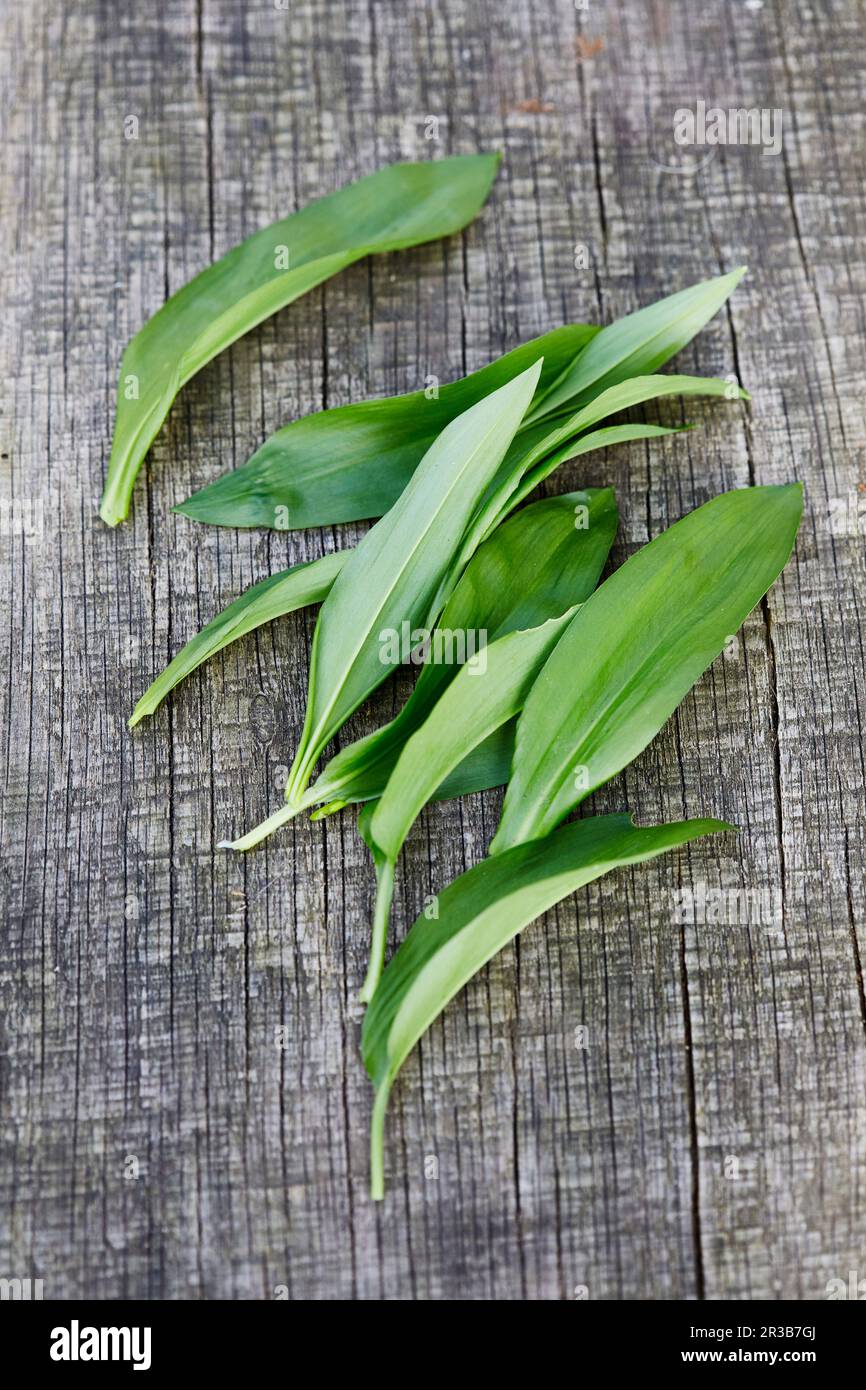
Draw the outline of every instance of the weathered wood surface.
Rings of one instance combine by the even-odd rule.
[[[2,462],[2,844],[0,1276],[43,1277],[46,1296],[322,1298],[824,1298],[828,1279],[866,1276],[863,701],[864,541],[856,520],[864,468],[862,39],[855,5],[685,4],[461,0],[404,4],[183,0],[122,7],[89,4],[7,6],[4,31]],[[455,1001],[407,1067],[395,1098],[387,1145],[388,1201],[367,1200],[367,1132],[371,1095],[356,1046],[372,875],[349,816],[292,830],[245,861],[215,851],[216,841],[272,808],[300,728],[312,615],[298,614],[229,649],[131,737],[124,720],[149,679],[201,624],[249,582],[355,535],[232,533],[197,527],[169,510],[297,413],[458,376],[529,336],[576,317],[601,321],[744,260],[752,269],[730,306],[681,359],[683,370],[737,375],[755,395],[750,409],[688,403],[701,432],[582,459],[554,484],[615,483],[624,519],[616,558],[725,486],[804,478],[808,508],[796,554],[782,580],[648,752],[592,804],[652,819],[712,813],[737,821],[743,832],[605,881],[547,915]],[[490,205],[464,237],[355,267],[250,334],[187,387],[149,457],[129,523],[111,532],[97,520],[121,346],[169,292],[252,229],[390,159],[498,147],[507,155]],[[399,882],[394,930],[403,931],[428,894],[482,855],[499,803],[495,794],[432,809],[415,827]],[[723,148],[697,172],[673,172],[672,110],[695,102],[782,108],[783,151]],[[699,883],[781,892],[782,922],[674,922],[672,893]],[[391,709],[390,691],[355,723],[364,729]],[[439,146],[425,141],[426,116],[439,118]]]

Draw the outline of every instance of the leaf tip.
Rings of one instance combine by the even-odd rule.
[[[499,150],[490,150],[488,151],[479,151],[474,155],[455,157],[473,160],[490,165],[494,178],[503,160],[503,152]]]
[[[197,494],[193,495],[181,502],[172,506],[170,510],[172,514],[182,516],[188,519],[201,522],[207,521],[207,517],[199,512],[195,504],[195,498]]]
[[[730,279],[735,287],[740,282],[748,272],[749,267],[746,265],[741,265],[733,269],[726,278]]]

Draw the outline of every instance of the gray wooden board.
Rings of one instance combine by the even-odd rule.
[[[866,1276],[863,743],[864,474],[864,154],[860,7],[840,1],[714,5],[447,0],[443,4],[192,0],[125,7],[89,0],[77,6],[6,5],[2,45],[3,358],[0,481],[3,620],[0,1277],[43,1277],[47,1297],[764,1299],[824,1299],[829,1279]],[[723,487],[803,478],[808,505],[796,553],[782,579],[648,751],[591,803],[651,820],[715,813],[742,831],[603,881],[553,910],[480,974],[429,1033],[397,1086],[386,1143],[387,1201],[375,1207],[366,1195],[370,1089],[358,1056],[359,1006],[373,881],[350,814],[292,828],[246,860],[214,847],[273,808],[300,729],[313,614],[296,614],[229,648],[131,736],[124,721],[147,682],[208,618],[254,579],[353,540],[363,528],[292,535],[215,531],[171,514],[172,505],[249,454],[282,421],[325,406],[455,378],[530,336],[575,318],[601,322],[742,261],[752,269],[730,305],[680,358],[682,370],[737,376],[754,393],[751,407],[668,402],[644,418],[699,421],[700,432],[582,458],[547,486],[614,483],[623,517],[614,560]],[[357,265],[249,334],[187,386],[150,453],[128,523],[111,532],[97,520],[122,345],[167,295],[245,234],[388,160],[492,148],[506,155],[484,214],[461,238]],[[482,856],[500,804],[496,793],[433,808],[414,827],[398,881],[395,937],[435,890]],[[672,143],[672,111],[697,101],[783,110],[783,149],[681,150]],[[677,922],[673,894],[696,884],[781,894],[780,920]],[[404,687],[384,691],[352,724],[366,730],[389,714]]]

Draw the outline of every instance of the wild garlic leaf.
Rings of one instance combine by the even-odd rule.
[[[544,361],[536,395],[548,388],[599,329],[576,323],[553,331],[522,345],[467,378],[429,390],[333,408],[295,420],[270,436],[245,464],[198,491],[173,510],[198,521],[222,526],[300,529],[382,516],[397,500],[429,446],[450,421],[543,356]]]
[[[535,356],[545,356],[541,380],[519,436],[531,446],[555,420],[620,380],[653,372],[688,342],[725,301],[745,271],[740,270],[686,289],[602,329],[587,325],[570,325],[536,339],[461,381],[439,388],[439,400],[427,400],[423,392],[333,409],[295,421],[271,436],[246,464],[193,495],[175,509],[199,521],[228,526],[268,526],[300,528],[379,516],[393,504],[435,434],[457,413],[519,371]],[[655,426],[635,435],[624,431],[641,427],[624,426],[607,443],[661,433]],[[521,485],[521,495],[532,489]]]
[[[546,835],[587,795],[626,766],[652,739],[778,576],[792,551],[802,511],[802,485],[748,488],[722,494],[683,518],[637,552],[595,591],[575,616],[537,678],[519,719],[513,765],[499,826],[489,851],[494,856],[520,843]]]
[[[723,822],[709,819],[685,821],[667,825],[636,827],[627,814],[588,818],[566,826],[547,837],[514,848],[469,870],[437,895],[437,917],[420,916],[386,968],[364,1019],[361,1044],[364,1063],[376,1090],[371,1132],[371,1193],[378,1200],[384,1193],[383,1152],[384,1118],[393,1081],[407,1056],[434,1020],[477,971],[529,923],[577,889],[617,867],[642,862],[706,834],[733,829]]]
[[[462,667],[436,703],[427,719],[406,743],[367,825],[377,873],[377,892],[369,966],[360,999],[370,1002],[383,965],[396,862],[406,836],[419,813],[446,777],[459,766],[468,753],[509,722],[521,709],[534,680],[575,610],[571,609],[537,627],[511,632],[497,640]]]
[[[286,801],[298,808],[313,768],[325,746],[358,706],[382,682],[395,662],[383,644],[389,634],[399,634],[405,621],[411,630],[432,628],[450,594],[446,579],[478,501],[502,460],[535,391],[541,366],[539,362],[453,420],[435,440],[394,507],[367,533],[343,567],[321,609],[313,640],[305,724],[287,785]]]
[[[126,517],[136,474],[179,389],[211,359],[258,323],[339,271],[368,254],[394,251],[453,234],[473,220],[487,198],[500,159],[495,153],[418,163],[394,164],[314,202],[249,237],[175,293],[130,341],[121,363],[115,431],[100,515],[111,526]]]
[[[428,654],[413,691],[398,715],[386,725],[343,749],[330,760],[306,796],[310,804],[338,799],[344,804],[380,796],[406,740],[419,728],[459,669],[454,657],[470,655],[483,642],[488,645],[515,629],[533,627],[586,599],[594,591],[616,532],[618,517],[613,489],[587,489],[539,501],[512,515],[474,553],[436,624]]]
[[[584,404],[602,391],[631,377],[653,373],[687,344],[716,313],[736,287],[746,272],[747,267],[740,267],[729,273],[704,281],[660,300],[605,327],[570,366],[565,368],[560,379],[534,405],[527,418],[528,424],[563,408]]]
[[[309,605],[323,602],[351,550],[344,550],[328,554],[314,561],[301,563],[253,585],[216,616],[193,638],[186,644],[138,701],[129,722],[130,729],[153,713],[173,688],[204,662],[231,643],[265,623]]]

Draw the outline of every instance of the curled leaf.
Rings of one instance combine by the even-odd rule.
[[[166,302],[131,340],[121,362],[115,430],[100,516],[114,526],[127,515],[135,477],[180,388],[210,360],[258,323],[355,261],[369,254],[393,251],[452,234],[471,222],[488,196],[500,156],[487,154],[390,166],[309,204],[294,214],[256,232],[194,278]]]

